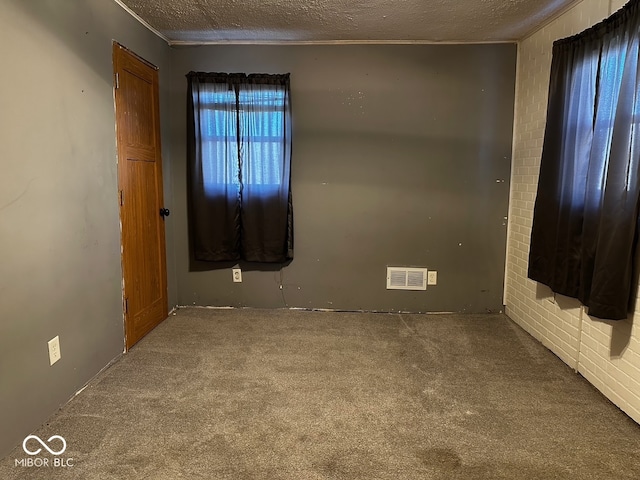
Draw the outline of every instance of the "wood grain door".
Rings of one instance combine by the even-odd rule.
[[[115,77],[115,98],[118,156],[118,178],[120,193],[120,207],[124,305],[126,349],[131,347],[168,316],[164,218],[162,167],[160,140],[158,77],[157,68],[138,57],[119,44],[114,43],[113,54]]]

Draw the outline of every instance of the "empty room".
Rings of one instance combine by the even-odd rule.
[[[0,269],[0,479],[9,479],[462,479],[640,479],[640,221],[640,0],[390,0],[309,2],[205,0],[3,0],[0,4]]]

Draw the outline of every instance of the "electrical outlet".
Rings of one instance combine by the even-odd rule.
[[[233,282],[237,283],[241,283],[242,281],[242,276],[241,269],[239,268],[233,268],[232,270],[233,278]]]
[[[48,341],[49,358],[50,360],[50,365],[52,365],[58,361],[61,357],[59,338],[59,335]]]
[[[432,286],[437,285],[437,271],[428,271],[427,276],[427,285]]]

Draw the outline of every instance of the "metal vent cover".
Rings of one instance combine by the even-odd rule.
[[[404,267],[387,267],[387,289],[394,290],[426,290],[427,284],[428,269],[424,268]]]

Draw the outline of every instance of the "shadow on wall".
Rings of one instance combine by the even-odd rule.
[[[632,336],[632,331],[634,316],[637,307],[638,295],[631,294],[629,308],[629,315],[626,320],[613,322],[605,322],[612,326],[612,331],[610,347],[610,358],[615,359],[620,358],[624,353],[628,347]],[[633,278],[631,292],[638,292],[640,287],[640,248],[636,248],[634,260]],[[593,320],[598,321],[598,319]]]
[[[612,322],[606,322],[612,326],[612,329],[610,347],[610,359],[617,359],[621,357],[628,347],[632,336],[632,319],[627,319],[627,320]]]
[[[238,266],[244,271],[278,272],[288,266],[292,261],[292,260],[282,263],[258,263],[241,261],[215,262],[208,262],[195,260],[193,257],[193,252],[190,252],[190,259],[189,272],[201,272],[219,270],[231,269]]]
[[[626,320],[614,321],[609,321],[589,316],[592,321],[606,324],[611,327],[611,336],[609,352],[609,358],[614,359],[621,358],[628,347],[632,336],[633,318],[632,312]],[[541,301],[546,300],[555,302],[562,311],[579,308],[581,309],[580,315],[586,314],[584,308],[579,300],[561,295],[556,295],[550,288],[543,284],[537,282],[536,287],[536,299]],[[638,286],[637,273],[635,283],[632,291],[637,291]],[[631,312],[635,311],[635,299],[632,306]],[[639,263],[636,259],[636,267]]]

